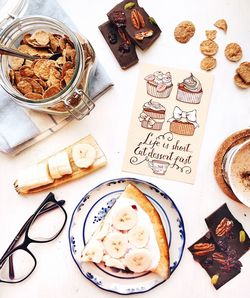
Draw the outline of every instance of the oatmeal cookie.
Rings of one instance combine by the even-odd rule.
[[[239,61],[242,57],[242,50],[240,46],[236,43],[231,43],[227,45],[224,52],[226,57],[229,61],[235,62]]]
[[[214,24],[214,26],[218,28],[224,30],[222,31],[226,32],[228,27],[227,24],[226,20],[224,19],[221,19],[217,20]]]
[[[240,77],[248,84],[250,83],[250,62],[245,62],[241,63],[239,67],[236,70],[237,74],[241,76]]]
[[[206,56],[207,57],[203,58],[200,64],[200,68],[207,71],[214,69],[216,67],[217,63],[216,59],[214,57],[210,57]]]
[[[214,40],[216,38],[217,32],[216,30],[207,30],[205,31],[207,39],[210,40]]]
[[[218,50],[218,46],[216,42],[212,40],[204,40],[200,45],[200,49],[203,54],[207,56],[212,56],[216,54]]]
[[[184,21],[180,23],[179,23],[175,29],[174,34],[176,40],[181,43],[186,43],[194,36],[195,32],[195,27],[193,23],[189,21]]]
[[[241,77],[240,75],[236,74],[234,77],[234,81],[237,86],[243,89],[246,89],[250,87],[250,83],[246,83]]]

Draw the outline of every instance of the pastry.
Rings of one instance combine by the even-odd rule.
[[[191,75],[187,78],[184,79],[183,82],[178,84],[177,94],[176,99],[182,102],[193,104],[199,104],[201,100],[203,93],[202,86],[199,80],[191,73]]]
[[[18,177],[14,183],[14,187],[19,194],[29,194],[34,193],[55,187],[65,183],[82,177],[106,165],[107,161],[105,156],[93,137],[89,135],[76,143],[68,147],[40,162],[29,167],[24,168],[19,174]]]
[[[189,112],[183,111],[178,107],[176,106],[174,109],[173,113],[173,117],[168,120],[169,123],[170,121],[170,132],[181,135],[190,136],[194,134],[196,128],[199,126],[197,122],[196,110],[190,111]]]
[[[143,110],[139,117],[139,121],[141,122],[141,127],[154,130],[161,130],[163,124],[165,120],[165,114],[166,110],[164,106],[157,102],[153,102],[151,99],[150,101],[144,104],[143,106]]]
[[[156,273],[164,279],[169,278],[169,256],[168,245],[163,225],[158,213],[152,204],[142,192],[133,184],[129,184],[105,217],[82,250],[81,257],[81,262],[92,262],[126,271],[128,270],[137,274],[151,271]]]
[[[161,71],[157,71],[145,77],[145,79],[147,82],[147,93],[152,96],[159,98],[165,98],[169,97],[173,87],[172,80],[170,72],[165,73],[165,74]]]

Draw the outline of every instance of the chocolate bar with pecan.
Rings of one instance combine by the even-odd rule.
[[[126,31],[130,38],[135,43],[143,50],[148,49],[155,41],[159,36],[161,32],[159,27],[153,17],[150,17],[147,13],[143,8],[139,6],[137,0],[134,1],[126,0],[118,4],[107,14],[110,21],[118,28],[122,28]]]
[[[211,279],[211,283],[213,284],[216,289],[218,289],[225,284],[230,280],[240,273],[242,264],[238,260],[234,251],[226,252],[220,250],[220,248],[214,240],[211,233],[209,231],[201,238],[188,248],[192,254],[194,259],[206,270],[209,275]]]
[[[126,33],[123,29],[122,27],[117,27],[109,21],[108,21],[103,24],[99,26],[99,31],[100,30],[102,34],[122,69],[126,69],[132,66],[138,62],[138,58],[135,50],[135,46]]]
[[[234,251],[238,259],[250,249],[250,241],[249,237],[244,229],[242,225],[232,214],[228,208],[226,203],[224,204],[208,217],[205,220],[214,239],[222,251],[227,253],[231,251]]]

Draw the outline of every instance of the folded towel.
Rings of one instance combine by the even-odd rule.
[[[9,96],[4,90],[0,88],[0,151],[13,154],[14,155],[45,138],[64,126],[73,119],[71,116],[66,117],[58,116],[54,116],[23,108],[12,101]],[[52,17],[61,21],[75,31],[75,27],[71,20],[55,0],[35,0],[29,1],[29,5],[25,15],[43,15]],[[95,101],[113,85],[110,79],[100,63],[98,62],[94,77],[89,83],[89,97]]]

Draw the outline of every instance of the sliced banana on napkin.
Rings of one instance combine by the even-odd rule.
[[[24,194],[33,193],[58,186],[69,181],[71,181],[84,176],[106,165],[107,161],[105,156],[93,137],[90,135],[67,147],[44,160],[28,168],[25,168],[20,174],[14,183],[15,188],[18,193]]]

